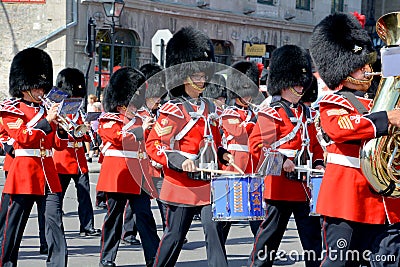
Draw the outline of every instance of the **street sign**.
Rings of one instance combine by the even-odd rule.
[[[165,67],[165,49],[168,42],[172,37],[173,36],[171,32],[167,29],[162,29],[157,31],[154,35],[151,40],[152,42],[152,54],[158,59],[160,64],[164,67]]]

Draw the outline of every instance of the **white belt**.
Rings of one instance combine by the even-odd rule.
[[[332,153],[328,153],[327,158],[327,163],[331,163],[349,167],[358,168],[360,168],[360,159],[355,157],[348,156]]]
[[[138,158],[140,159],[147,158],[147,156],[146,152],[128,151],[119,150],[111,149],[107,149],[109,150],[105,151],[104,156],[118,157],[133,158]]]
[[[68,142],[68,148],[79,148],[83,147],[83,143],[81,142]]]
[[[16,149],[15,152],[15,157],[27,156],[39,157],[52,157],[53,153],[52,154],[52,150],[44,149]]]
[[[294,158],[297,152],[297,150],[287,149],[277,149],[279,152],[287,157],[292,158]]]
[[[249,149],[247,145],[233,144],[228,144],[227,148],[228,152],[229,150],[236,151],[249,152]]]
[[[196,160],[198,158],[197,154],[193,154],[181,151],[174,151],[177,152],[182,155],[191,160]]]

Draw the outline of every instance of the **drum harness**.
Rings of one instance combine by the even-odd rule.
[[[269,149],[263,148],[264,152],[265,158],[260,167],[259,172],[263,169],[267,170],[267,173],[263,173],[266,175],[280,175],[282,166],[284,162],[284,157],[295,156],[293,161],[297,168],[307,170],[305,171],[296,171],[289,173],[285,173],[288,179],[301,182],[304,181],[303,177],[303,173],[306,173],[307,181],[307,187],[311,186],[309,179],[312,166],[312,154],[310,150],[310,140],[307,126],[313,122],[310,109],[301,102],[297,103],[302,106],[302,114],[297,118],[289,106],[281,99],[280,99],[271,103],[269,107],[282,107],[285,111],[290,120],[295,126],[291,132],[287,135],[271,144]],[[293,139],[301,127],[303,128],[302,135],[302,148],[293,155],[293,151],[286,151],[283,149],[277,149],[282,145]],[[272,168],[277,162],[281,168],[277,168],[272,172],[268,173],[268,167]],[[285,155],[277,160],[276,153]],[[309,200],[310,198],[308,192],[303,184],[304,189]],[[305,115],[306,120],[304,123],[302,119]],[[279,152],[271,152],[271,150],[276,150]],[[276,162],[271,163],[271,158]]]
[[[173,150],[175,142],[180,140],[193,128],[197,121],[201,118],[204,120],[205,124],[203,136],[204,144],[197,155],[186,153],[182,151],[176,150],[165,151],[168,152],[176,152],[194,161],[196,165],[200,168],[214,170],[218,169],[217,156],[217,152],[214,145],[214,139],[213,135],[211,131],[210,120],[214,120],[218,118],[218,116],[215,112],[216,107],[209,99],[205,98],[200,98],[200,107],[195,112],[189,100],[184,98],[180,98],[184,108],[191,118],[191,120],[183,127],[181,131],[176,134],[170,141],[170,146]],[[206,173],[201,170],[200,174],[194,173],[188,173],[189,178],[196,180],[202,180],[211,181],[211,173]],[[209,112],[208,116],[203,115],[204,111],[206,107],[206,103],[208,108]]]

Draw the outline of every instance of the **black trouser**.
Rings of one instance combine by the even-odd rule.
[[[400,266],[400,223],[396,223],[394,224],[385,226],[385,231],[377,236],[373,244],[372,253],[370,260],[371,266],[377,267],[379,266],[392,267],[396,267]]]
[[[133,236],[136,237],[137,233],[136,220],[136,216],[133,212],[130,205],[129,204],[129,200],[128,200],[125,207],[123,223],[123,229],[121,238],[123,239],[129,237],[129,236]]]
[[[2,248],[0,252],[0,266],[6,267],[11,266],[17,266],[18,253],[23,234],[34,202],[45,201],[46,205],[45,212],[45,233],[48,246],[48,251],[47,266],[62,267],[67,265],[67,246],[64,234],[64,229],[62,220],[61,203],[61,193],[51,193],[47,192],[45,196],[37,195],[17,195],[3,194],[2,197],[0,215],[0,242]]]
[[[158,199],[156,201],[159,208],[161,218],[162,222],[163,230],[164,231],[166,227],[166,216],[167,208],[166,204],[165,204]]]
[[[77,191],[78,209],[78,213],[80,224],[80,231],[89,230],[94,228],[94,215],[93,208],[90,195],[90,191],[89,176],[87,172],[83,174],[59,174],[59,177],[62,188],[62,199],[64,199],[65,194],[68,187],[70,183],[71,179],[73,179]]]
[[[386,225],[369,224],[347,221],[343,219],[328,217],[323,217],[323,224],[324,256],[321,266],[326,267],[352,266],[357,267],[361,264],[368,266],[368,253],[376,249],[373,248],[378,236],[384,233]]]
[[[150,196],[144,192],[139,195],[106,192],[107,212],[105,216],[102,230],[100,258],[102,260],[114,262],[115,261],[122,232],[123,216],[126,203],[129,199],[129,204],[133,212],[136,216],[136,224],[141,240],[145,258],[147,264],[152,262],[156,253],[159,242],[159,238],[157,234],[156,224],[151,211]]]
[[[227,262],[222,227],[224,222],[218,222],[212,221],[212,216],[211,205],[192,207],[183,207],[166,204],[167,208],[166,219],[166,227],[158,249],[155,261],[154,266],[167,267],[174,267],[184,243],[184,239],[190,227],[194,215],[200,212],[201,214],[201,220],[205,236],[207,256],[208,266],[219,267],[228,266]]]
[[[39,235],[40,245],[47,245],[45,233],[45,207],[46,205],[45,198],[41,198],[43,199],[39,199],[36,201],[37,213],[38,219]],[[8,171],[5,171],[5,179],[7,179],[8,173]]]
[[[266,215],[266,219],[262,222],[255,238],[255,242],[248,262],[249,266],[272,266],[275,256],[280,244],[291,215],[293,214],[294,216],[303,250],[311,252],[312,256],[305,255],[305,260],[306,266],[319,266],[319,260],[322,250],[322,244],[320,220],[319,216],[309,216],[310,209],[308,202],[280,201],[275,201],[267,200]]]

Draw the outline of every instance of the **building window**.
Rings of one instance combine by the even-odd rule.
[[[342,0],[332,0],[331,13],[339,12],[343,12],[344,8],[344,1]]]
[[[310,0],[296,0],[296,9],[310,10]]]
[[[257,0],[257,3],[264,4],[273,5],[274,0]]]

